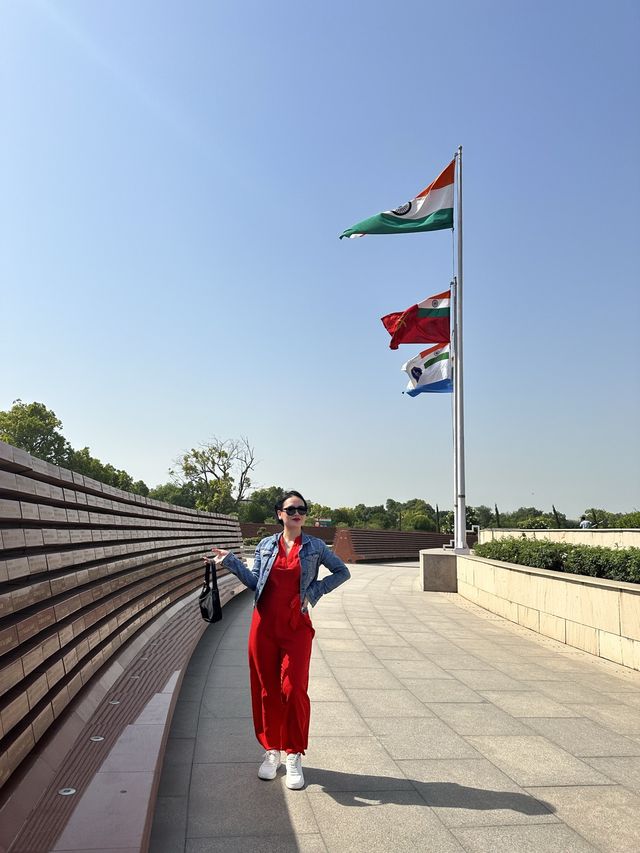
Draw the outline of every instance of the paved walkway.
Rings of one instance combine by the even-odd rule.
[[[492,853],[617,851],[627,853],[640,850],[640,675],[539,637],[450,594],[420,592],[417,565],[353,566],[351,581],[320,601],[313,613],[316,637],[311,674],[312,721],[310,745],[303,765],[307,784],[303,791],[288,791],[282,774],[273,782],[260,782],[255,774],[262,755],[252,732],[245,647],[251,612],[251,596],[245,593],[226,607],[223,622],[208,628],[190,664],[173,721],[152,834],[151,853],[253,853],[342,851],[488,851]]]

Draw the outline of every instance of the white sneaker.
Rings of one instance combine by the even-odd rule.
[[[301,757],[300,753],[286,755],[286,779],[285,781],[287,788],[295,790],[303,788],[305,783],[302,770]]]
[[[277,771],[280,766],[280,750],[267,750],[262,763],[259,768],[258,773],[258,777],[263,780],[272,780],[276,778]]]

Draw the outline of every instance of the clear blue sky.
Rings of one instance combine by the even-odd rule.
[[[451,232],[338,241],[338,233],[361,219],[404,202],[436,177],[460,144],[464,144],[465,354],[468,504],[555,506],[573,517],[592,505],[619,511],[640,508],[639,167],[640,5],[634,0],[603,2],[357,2],[154,0],[2,0],[0,38],[0,268],[2,299],[0,409],[17,399],[43,401],[59,415],[68,441],[154,485],[167,480],[167,469],[178,453],[212,437],[248,436],[258,455],[255,485],[293,487],[330,506],[422,497],[445,508],[452,505],[450,396],[405,397],[401,364],[422,347],[408,345],[393,353],[379,317],[447,288],[452,268]]]

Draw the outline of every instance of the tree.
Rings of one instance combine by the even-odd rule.
[[[154,488],[149,491],[149,497],[153,499],[184,507],[192,508],[196,508],[196,500],[195,493],[190,483],[180,486],[173,483],[165,483]]]
[[[61,432],[62,424],[53,411],[48,409],[43,403],[35,402],[26,404],[17,398],[9,411],[0,411],[0,439],[24,450],[45,461],[65,466],[70,448]]]
[[[125,491],[146,496],[150,493],[147,486],[142,480],[134,481],[132,476],[122,469],[117,469],[109,463],[105,464],[91,455],[89,447],[85,447],[80,450],[75,450],[69,447],[66,464],[73,471]]]
[[[448,511],[447,513],[441,514],[440,530],[444,533],[454,534],[454,511]],[[472,526],[477,524],[477,518],[473,507],[466,506],[466,529],[470,530]]]
[[[308,523],[313,524],[316,520],[329,518],[333,520],[332,510],[328,506],[310,502],[309,505]]]
[[[403,505],[393,499],[387,499],[385,506],[386,513],[388,518],[390,527],[401,529],[403,522],[406,530],[406,521],[402,515]]]
[[[426,515],[417,514],[413,516],[413,529],[423,531],[436,531],[436,523],[433,519]]]
[[[344,507],[340,507],[332,510],[332,518],[336,526],[349,527],[355,527],[355,512],[350,508]]]
[[[474,508],[477,519],[477,524],[482,528],[486,528],[493,525],[495,521],[495,517],[489,506],[481,505]]]
[[[177,459],[175,463],[176,467],[170,470],[171,479],[178,486],[190,485],[194,488],[196,508],[206,511],[226,513],[238,512],[240,504],[245,498],[251,484],[250,475],[255,466],[255,453],[247,438],[221,440],[215,437],[211,441],[187,452]]]
[[[274,506],[276,502],[285,491],[279,486],[272,486],[265,488],[256,490],[252,492],[248,499],[240,504],[238,511],[240,521],[262,523],[266,521],[273,523],[276,519]]]

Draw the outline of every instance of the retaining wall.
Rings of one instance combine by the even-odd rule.
[[[544,539],[556,542],[566,542],[572,544],[612,547],[640,547],[640,529],[557,529],[529,530],[500,528],[496,529],[480,529],[478,540],[481,544],[495,539],[512,538],[519,538]]]
[[[635,669],[640,669],[640,585],[527,567],[469,555],[457,555],[457,589],[459,594],[486,609],[537,632],[596,655]]]
[[[99,671],[122,646],[141,632],[169,608],[191,595],[202,584],[202,556],[214,542],[241,553],[241,532],[236,519],[170,505],[121,491],[41,460],[0,441],[0,786],[4,785],[62,717],[77,696],[79,700]],[[242,588],[237,579],[222,569],[218,582],[224,602]]]

